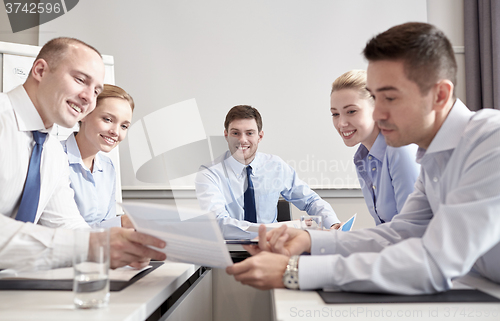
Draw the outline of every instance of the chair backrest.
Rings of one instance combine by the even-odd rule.
[[[287,221],[291,221],[292,219],[291,210],[291,206],[289,202],[283,199],[279,199],[281,200],[278,200],[277,209],[277,220],[278,222]]]

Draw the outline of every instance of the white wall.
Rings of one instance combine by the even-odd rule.
[[[458,67],[456,93],[458,98],[459,98],[464,102],[466,101],[465,78],[464,38],[464,0],[427,0],[427,10],[428,22],[438,27],[447,35],[455,49],[456,58]]]
[[[107,54],[115,56],[116,83],[130,91],[136,101],[134,123],[153,111],[190,98],[196,98],[203,123],[207,135],[222,135],[224,118],[229,108],[237,104],[250,104],[259,109],[263,115],[265,136],[260,146],[261,151],[277,154],[296,167],[300,177],[313,186],[344,188],[358,187],[358,183],[352,162],[353,148],[347,148],[334,130],[329,112],[329,88],[332,81],[343,72],[355,68],[365,68],[366,64],[360,53],[369,38],[393,25],[411,20],[426,21],[426,1],[374,0],[336,1],[327,0],[309,1],[272,0],[240,1],[229,0],[151,1],[143,2],[83,0],[67,14],[40,26],[40,44],[56,36],[73,36],[88,42]],[[123,184],[132,188],[147,187],[165,188],[169,186],[169,180],[161,178],[159,183],[149,184],[136,181],[131,164],[127,139],[122,143],[121,154]],[[178,131],[189,130],[189,123],[179,122]],[[150,171],[159,176],[162,170]]]
[[[190,79],[175,79],[163,80],[163,76],[178,72],[174,63],[167,61],[168,54],[177,47],[168,46],[158,26],[171,17],[164,9],[180,6],[177,1],[147,1],[138,6],[136,1],[109,1],[87,0],[80,2],[72,11],[48,24],[41,31],[40,39],[42,44],[48,39],[61,35],[69,35],[78,36],[99,48],[103,53],[115,56],[116,82],[130,91],[136,99],[138,106],[134,119],[142,118],[146,113],[146,107],[162,107],[188,96],[179,90],[180,82],[187,83]],[[428,22],[435,24],[447,34],[454,46],[463,46],[463,0],[426,0]],[[359,212],[356,227],[372,226],[373,221],[367,210],[362,197],[334,197],[330,196],[324,198],[332,204],[341,219],[346,219],[355,212]],[[10,31],[10,26],[5,12],[0,9],[0,41],[5,41],[37,45],[38,33],[37,27],[14,35]],[[283,144],[293,145],[296,141],[315,132],[303,132],[302,126],[294,127],[290,125],[278,127],[278,133],[273,133],[271,125],[273,119],[266,116],[266,140],[273,135],[292,132],[299,132],[299,139],[292,135],[286,136]],[[327,68],[328,74],[324,79],[326,86],[342,71],[353,67],[340,64],[333,57],[327,64],[321,65],[319,69]],[[355,45],[353,41],[347,42],[347,46],[335,46],[331,49],[320,48],[320,51],[342,52],[353,55],[359,54],[361,46],[370,36],[366,35],[364,40]],[[347,35],[360,30],[355,26],[363,19],[354,14],[348,15],[350,22],[336,28]],[[458,97],[465,98],[465,79],[463,54],[458,54],[459,74]],[[133,186],[138,183],[130,180],[130,161],[123,144],[121,158],[128,168],[124,170],[127,177],[125,184]],[[213,43],[208,42],[203,46],[195,49],[200,56],[213,55]],[[330,10],[319,16],[314,16],[310,19],[332,20],[335,15],[342,14],[341,10]],[[245,89],[241,91],[244,98],[253,93],[256,87],[234,81],[236,85]],[[215,19],[218,11],[229,10],[222,7],[212,6],[203,16]],[[324,136],[337,139],[327,119],[322,126]],[[187,24],[172,31],[180,35],[192,33],[194,27]],[[370,11],[366,20],[379,19],[381,11],[389,9],[380,7]],[[232,103],[221,101],[221,106],[211,106],[214,113],[219,108],[218,118]],[[292,94],[288,91],[277,91],[272,87],[267,89],[267,94],[283,97]],[[318,106],[327,106],[327,96],[323,97],[326,89],[320,89],[315,95],[321,96]],[[274,83],[286,89],[285,82],[288,74],[279,74]],[[147,58],[144,64],[138,64],[136,57],[142,53],[147,53]],[[192,206],[196,204],[194,199],[177,200],[183,205]],[[210,78],[197,86],[210,87],[215,80]],[[231,90],[227,87],[225,92],[217,92],[216,96],[224,99]],[[288,111],[288,106],[281,101],[273,106]],[[210,129],[210,134],[217,134],[221,129],[215,124]],[[251,21],[250,26],[260,27],[262,18]],[[264,18],[271,14],[263,9],[258,13]],[[227,27],[237,29],[240,24],[236,21]],[[398,14],[396,7],[389,11],[393,16]],[[283,6],[282,12],[290,14],[287,6]],[[400,1],[403,7],[413,0]],[[229,57],[235,54],[232,50],[224,53]],[[148,196],[148,192],[140,192],[136,195]],[[370,35],[378,31],[369,27]],[[294,218],[302,214],[293,210]],[[176,42],[183,43],[182,37],[177,37]],[[255,48],[241,48],[252,52]],[[196,68],[195,72],[202,72],[204,69]],[[334,143],[328,141],[324,146],[329,146]],[[306,12],[298,18],[307,17]],[[342,1],[335,1],[336,4],[342,5]],[[289,117],[287,112],[284,117]]]

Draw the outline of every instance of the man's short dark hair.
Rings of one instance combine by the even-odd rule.
[[[87,47],[95,52],[102,58],[102,56],[98,50],[84,42],[80,40],[74,38],[62,37],[58,37],[60,38],[55,38],[46,43],[42,48],[36,58],[35,61],[39,59],[44,59],[47,63],[51,69],[56,69],[59,63],[59,62],[63,60],[68,48],[72,44],[79,44]]]
[[[456,87],[456,82],[457,66],[452,46],[450,42],[444,33],[431,24],[415,22],[404,23],[391,28],[384,32],[377,35],[368,41],[363,51],[365,58],[370,62],[385,60],[403,61],[406,75],[409,79],[417,84],[422,94],[427,94],[434,84],[442,79],[449,79]]]
[[[229,131],[228,127],[231,122],[235,120],[242,119],[255,119],[258,129],[259,134],[262,129],[262,118],[260,114],[257,109],[247,105],[238,105],[231,108],[226,117],[224,124],[226,131]]]

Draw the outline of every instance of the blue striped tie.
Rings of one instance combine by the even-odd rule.
[[[254,187],[251,178],[252,169],[250,165],[246,167],[248,181],[248,185],[247,189],[244,194],[244,220],[247,221],[254,223],[257,223],[256,216],[256,211],[255,198]]]
[[[35,141],[35,145],[33,149],[29,165],[28,172],[22,197],[18,212],[15,220],[26,222],[34,222],[39,201],[40,191],[40,170],[41,156],[45,139],[47,134],[36,131],[32,131],[33,137]]]

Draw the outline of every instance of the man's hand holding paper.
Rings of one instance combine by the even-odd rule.
[[[213,213],[204,213],[198,210],[195,210],[164,205],[140,203],[124,203],[122,206],[129,216],[137,231],[141,233],[153,236],[166,242],[166,246],[159,250],[165,253],[170,261],[175,261],[196,264],[216,268],[225,268],[233,264],[220,230]]]

